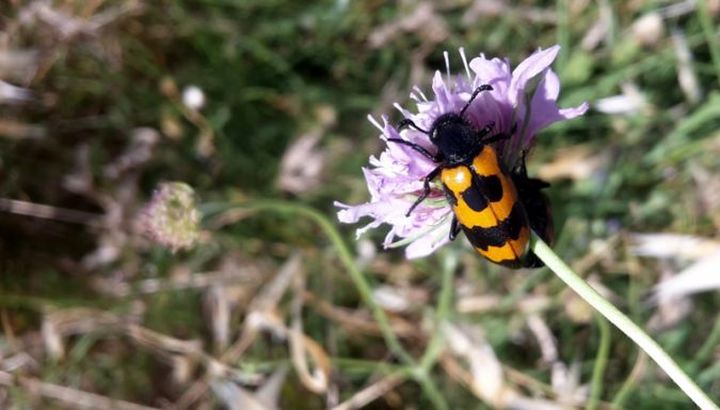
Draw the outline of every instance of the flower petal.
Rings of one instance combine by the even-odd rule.
[[[415,259],[427,256],[431,254],[441,247],[447,244],[449,240],[446,235],[444,239],[436,240],[430,236],[426,236],[415,241],[408,245],[405,250],[405,256],[409,259]]]
[[[476,75],[476,82],[479,82],[473,86],[477,86],[483,84],[491,84],[496,90],[501,91],[497,89],[497,81],[508,82],[512,78],[508,62],[495,58],[490,60],[486,59],[484,55],[481,55],[472,59],[469,64],[470,68]]]
[[[433,78],[432,84],[432,88],[435,94],[436,99],[435,102],[441,113],[452,111],[455,108],[452,104],[452,98],[450,90],[443,79],[442,75],[440,71],[436,71]]]
[[[522,135],[522,140],[515,147],[515,151],[524,151],[528,149],[533,145],[535,137],[540,130],[556,122],[577,117],[585,113],[589,107],[588,103],[583,103],[576,107],[563,109],[559,109],[556,102],[560,91],[560,82],[558,77],[553,70],[548,69],[538,84],[534,94],[530,103],[530,111],[523,114],[530,116],[527,126]]]
[[[545,70],[552,64],[560,50],[560,46],[556,45],[545,50],[541,49],[526,59],[516,67],[512,74],[512,81],[508,92],[508,96],[513,105],[518,105],[522,94],[527,85],[532,79]]]
[[[450,223],[445,223],[438,228],[433,230],[424,236],[414,241],[406,247],[405,254],[408,259],[414,259],[423,257],[431,254],[441,247],[450,242],[449,237],[450,227]]]
[[[585,114],[589,110],[590,106],[588,102],[584,102],[579,105],[575,107],[560,109],[559,112],[562,119],[567,120],[575,118]]]

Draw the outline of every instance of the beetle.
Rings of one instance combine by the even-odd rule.
[[[542,190],[551,186],[547,182],[537,178],[528,177],[525,162],[525,155],[523,155],[520,165],[511,171],[510,174],[517,191],[519,200],[522,203],[527,215],[530,228],[539,235],[541,239],[549,245],[553,244],[555,237],[552,212],[549,198]],[[525,261],[523,266],[529,268],[536,268],[543,267],[544,263],[530,250],[526,256]]]
[[[409,127],[427,135],[437,151],[434,155],[422,146],[399,138],[388,138],[386,141],[406,145],[439,165],[423,178],[423,190],[407,212],[406,217],[431,193],[430,182],[439,177],[445,194],[454,214],[449,235],[450,240],[454,240],[460,231],[464,232],[474,249],[491,262],[512,268],[530,268],[543,266],[542,262],[529,250],[530,229],[538,229],[543,232],[543,238],[552,239],[546,231],[552,233],[552,223],[549,214],[549,202],[541,191],[547,184],[539,180],[527,177],[523,158],[520,166],[510,173],[505,170],[492,143],[509,138],[509,134],[491,134],[495,124],[491,122],[482,128],[476,127],[465,118],[465,113],[479,94],[493,89],[491,85],[485,84],[476,88],[468,101],[459,112],[448,112],[435,119],[429,130],[424,130],[407,118],[398,123],[397,130]],[[535,216],[534,212],[541,212],[543,216]]]

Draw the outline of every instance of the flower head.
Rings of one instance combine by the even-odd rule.
[[[157,244],[167,247],[174,252],[178,250],[192,247],[198,238],[199,213],[196,207],[193,189],[187,184],[180,182],[161,183],[154,192],[151,200],[141,212],[140,219],[144,233]]]
[[[468,63],[461,48],[460,53],[465,64],[466,76],[446,77],[436,71],[432,84],[434,99],[429,99],[416,87],[410,96],[416,103],[417,112],[413,113],[395,104],[401,113],[422,129],[430,129],[436,118],[448,112],[459,112],[467,102],[476,88],[483,84],[490,84],[493,89],[479,94],[464,114],[465,119],[479,129],[494,123],[493,134],[502,133],[511,136],[493,144],[506,169],[514,169],[522,159],[522,155],[530,149],[538,132],[543,128],[558,121],[575,118],[585,113],[588,108],[587,102],[573,108],[559,109],[556,104],[560,89],[559,79],[550,67],[559,52],[559,45],[543,50],[538,50],[512,70],[508,61],[496,58],[488,59],[482,54]],[[371,195],[369,203],[352,206],[337,202],[339,221],[346,223],[357,223],[362,217],[369,216],[373,221],[357,231],[358,236],[372,228],[376,228],[385,223],[391,226],[383,244],[386,248],[407,245],[406,256],[412,258],[425,256],[448,242],[452,212],[439,185],[433,186],[430,196],[406,216],[406,212],[422,192],[423,178],[438,165],[407,145],[390,142],[380,156],[370,158],[370,167],[362,169]],[[382,125],[370,116],[370,121],[381,131],[383,139],[398,138],[420,145],[432,153],[436,151],[427,135],[415,129],[406,129],[400,133],[384,116]]]

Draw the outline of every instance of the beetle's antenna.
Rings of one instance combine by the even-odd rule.
[[[398,123],[397,127],[398,131],[402,130],[404,128],[409,127],[413,128],[418,131],[427,135],[429,135],[429,131],[423,129],[417,126],[411,119],[405,118]]]
[[[474,100],[481,92],[493,90],[493,87],[489,84],[483,84],[476,88],[468,101],[465,105],[460,112],[460,117],[464,116],[465,111],[466,111]]]

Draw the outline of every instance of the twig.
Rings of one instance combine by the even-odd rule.
[[[94,226],[99,224],[104,215],[63,208],[23,201],[4,198],[0,198],[0,212],[4,212],[50,220]]]
[[[49,399],[53,399],[64,403],[76,409],[94,409],[139,410],[159,410],[158,408],[145,406],[126,401],[113,399],[97,394],[55,384],[44,382],[37,379],[19,376],[14,375],[4,371],[0,371],[0,385],[4,386],[21,388],[28,391],[31,395],[39,395]]]
[[[335,407],[331,410],[349,410],[358,409],[370,403],[400,385],[405,379],[404,372],[400,371],[389,375],[366,387],[355,394],[349,399]]]

